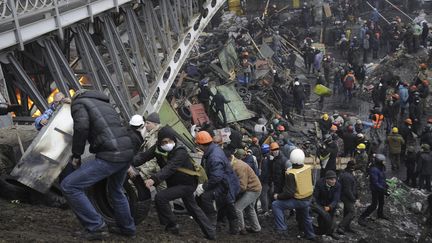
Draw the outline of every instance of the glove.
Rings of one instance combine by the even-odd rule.
[[[194,195],[198,197],[202,194],[204,193],[203,184],[199,184],[196,189],[194,193]]]

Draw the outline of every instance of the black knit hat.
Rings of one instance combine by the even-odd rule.
[[[158,143],[160,144],[163,139],[168,138],[176,142],[177,141],[176,137],[176,133],[170,126],[166,126],[162,128],[161,128],[158,133]]]
[[[160,119],[159,114],[158,114],[154,112],[150,114],[149,114],[146,119],[146,121],[152,122],[158,124],[160,124]]]

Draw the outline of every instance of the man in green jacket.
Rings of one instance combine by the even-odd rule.
[[[391,134],[387,136],[387,142],[389,149],[389,156],[391,161],[392,169],[393,170],[399,170],[400,166],[400,159],[402,148],[402,147],[405,143],[405,142],[402,136],[398,133],[398,128],[393,126]]]

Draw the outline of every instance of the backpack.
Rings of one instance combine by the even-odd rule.
[[[199,158],[193,157],[194,156],[189,156],[189,160],[192,164],[194,168],[194,170],[193,170],[186,168],[181,167],[176,170],[178,171],[191,176],[196,176],[198,180],[198,184],[202,184],[208,181],[208,177],[205,170],[202,166],[200,162]]]

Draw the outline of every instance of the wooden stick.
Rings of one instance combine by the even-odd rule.
[[[379,16],[383,19],[389,24],[391,24],[384,16],[380,14],[378,10],[374,7],[367,1],[366,2],[367,4],[378,13]]]
[[[393,7],[404,15],[412,21],[414,21],[411,17],[400,9],[395,5],[388,0],[384,0],[391,5]]]

